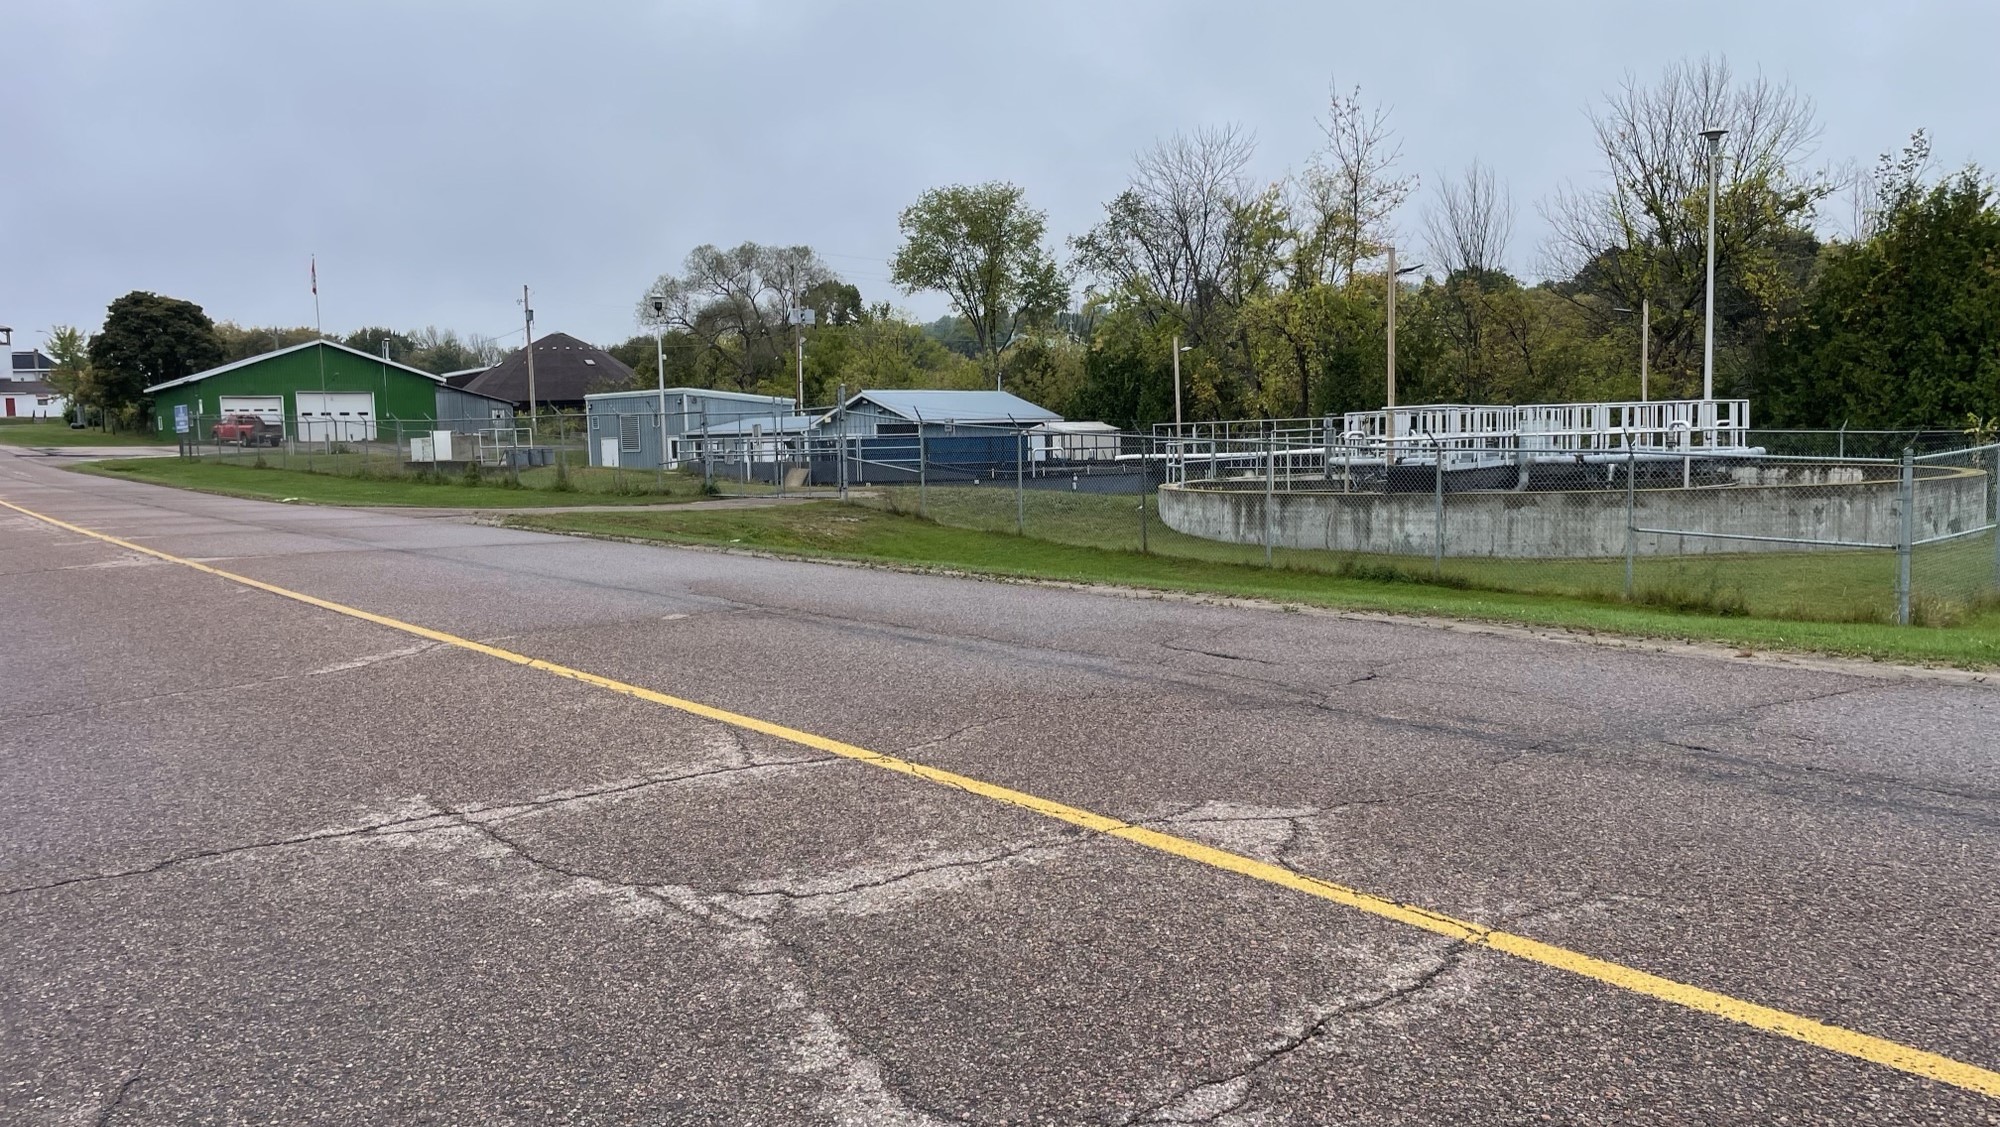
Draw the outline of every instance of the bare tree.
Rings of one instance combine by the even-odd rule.
[[[786,343],[787,312],[806,291],[836,277],[808,246],[769,247],[747,242],[725,252],[712,245],[699,246],[687,255],[680,275],[662,275],[638,307],[638,322],[687,332],[706,351],[724,359],[732,367],[736,386],[747,391],[776,366]],[[662,308],[656,310],[651,296],[658,294]]]
[[[1475,159],[1457,179],[1441,177],[1436,199],[1425,209],[1424,220],[1430,264],[1446,277],[1463,274],[1481,278],[1503,272],[1515,215],[1511,192],[1496,179],[1492,169]]]
[[[1330,89],[1327,119],[1319,123],[1326,139],[1325,147],[1313,156],[1300,179],[1301,214],[1310,220],[1304,236],[1321,280],[1340,284],[1350,280],[1361,263],[1380,255],[1393,240],[1393,216],[1419,184],[1416,175],[1395,175],[1394,169],[1401,156],[1401,145],[1390,125],[1388,107],[1363,105],[1359,86],[1344,94],[1335,86]]]
[[[1742,266],[1746,256],[1769,251],[1811,220],[1814,206],[1830,191],[1826,176],[1803,168],[1820,134],[1812,102],[1789,85],[1760,75],[1739,82],[1724,58],[1674,62],[1650,85],[1631,75],[1589,116],[1606,172],[1601,186],[1562,189],[1543,209],[1554,232],[1544,252],[1548,275],[1569,280],[1578,291],[1606,299],[1592,307],[1601,317],[1614,305],[1636,307],[1642,298],[1652,300],[1656,363],[1665,371],[1683,367],[1699,335],[1698,312],[1705,295],[1706,204],[1710,157],[1704,129],[1727,129],[1720,153],[1717,258],[1719,276],[1729,276]]]
[[[1217,304],[1231,291],[1231,266],[1242,257],[1233,242],[1242,231],[1238,219],[1251,198],[1245,171],[1254,152],[1254,137],[1234,125],[1173,134],[1139,155],[1128,188],[1106,206],[1106,220],[1071,243],[1079,267],[1121,292],[1141,300],[1149,316],[1174,316],[1183,322],[1198,341],[1210,331]]]
[[[1431,265],[1442,275],[1443,324],[1458,356],[1459,396],[1468,402],[1481,402],[1493,390],[1496,364],[1488,344],[1489,324],[1497,318],[1498,291],[1515,288],[1504,267],[1514,216],[1511,194],[1488,167],[1475,160],[1458,178],[1441,177],[1436,199],[1425,209],[1424,222]]]

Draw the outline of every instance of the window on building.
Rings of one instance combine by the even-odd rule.
[[[913,436],[917,434],[919,429],[918,424],[908,423],[883,423],[878,425],[877,434],[883,436]]]

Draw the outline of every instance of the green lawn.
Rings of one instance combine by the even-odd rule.
[[[63,420],[16,419],[0,419],[0,444],[50,447],[175,445],[174,436],[145,432],[124,432],[108,433],[95,428],[73,429]]]
[[[337,455],[331,460],[321,457],[319,470],[258,467],[249,458],[218,462],[165,458],[109,460],[73,466],[76,471],[227,495],[263,499],[291,499],[306,503],[359,506],[406,506],[452,508],[511,508],[592,504],[649,504],[683,502],[702,497],[700,478],[677,474],[665,474],[663,481],[650,474],[627,475],[642,492],[611,492],[610,470],[571,470],[572,492],[553,489],[555,470],[537,469],[522,473],[523,487],[513,487],[504,474],[487,471],[476,485],[459,476],[430,480],[404,475],[385,464],[380,477],[366,473],[354,455]]]
[[[1207,554],[1163,555],[1160,548],[1175,546],[1174,536],[1153,525],[1147,537],[1153,553],[1139,554],[1136,497],[1046,503],[1046,521],[1027,539],[1004,531],[956,527],[878,508],[825,503],[764,509],[629,513],[522,514],[507,519],[513,527],[690,543],[732,545],[803,556],[857,559],[1004,576],[1115,584],[1134,587],[1245,596],[1332,607],[1512,622],[1650,637],[1707,641],[1760,650],[1808,651],[1979,668],[2000,667],[2000,610],[1968,612],[1952,627],[1898,627],[1869,622],[1791,621],[1767,617],[1689,613],[1601,598],[1485,590],[1429,584],[1403,573],[1351,563],[1344,575],[1336,562],[1301,567],[1323,553],[1280,553],[1277,567],[1215,557],[1238,548],[1201,541]],[[1076,514],[1096,502],[1123,507],[1131,520],[1131,546],[1093,546],[1054,539],[1054,534],[1081,538],[1088,523]],[[959,490],[935,490],[930,500],[978,506],[989,502],[958,499]],[[1067,507],[1068,525],[1057,517]]]

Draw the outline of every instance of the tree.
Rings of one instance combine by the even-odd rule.
[[[1769,410],[1787,425],[1840,425],[1850,420],[1872,426],[1954,426],[1969,415],[1985,418],[2000,413],[2000,209],[1993,184],[1971,167],[1932,185],[1923,180],[1929,145],[1920,132],[1899,160],[1885,155],[1875,194],[1880,206],[1870,239],[1830,247],[1802,315],[1772,350]]]
[[[928,190],[898,218],[904,243],[891,261],[891,280],[909,293],[925,290],[942,291],[972,327],[984,365],[998,387],[1000,380],[999,354],[1021,328],[1043,324],[1068,302],[1068,287],[1051,254],[1043,246],[1047,216],[1025,205],[1023,190],[1012,184],[995,182],[972,186],[957,185]]]
[[[1220,307],[1224,299],[1239,214],[1251,197],[1245,171],[1254,152],[1254,138],[1234,125],[1173,134],[1138,156],[1128,187],[1106,205],[1106,219],[1071,244],[1079,267],[1100,279],[1125,300],[1132,301],[1147,320],[1171,319],[1198,345],[1220,334]]]
[[[806,289],[799,304],[815,312],[815,324],[837,326],[857,323],[866,313],[858,287],[835,278],[830,278]]]
[[[886,302],[860,311],[853,320],[819,333],[807,349],[808,397],[817,402],[833,402],[839,384],[845,384],[849,393],[865,388],[977,388],[984,383],[980,369],[967,359],[953,352],[921,327],[896,317]]]
[[[91,408],[100,407],[99,392],[89,361],[88,342],[80,330],[73,326],[59,325],[52,328],[48,335],[48,351],[53,364],[48,377],[49,384],[75,408],[80,422]]]
[[[662,275],[639,304],[638,319],[642,325],[661,325],[687,334],[699,343],[705,357],[722,368],[730,385],[748,392],[765,379],[775,379],[791,351],[788,312],[815,294],[833,310],[851,310],[843,293],[820,288],[838,279],[809,246],[769,247],[747,242],[727,251],[705,244],[688,253],[681,275]],[[661,298],[661,309],[654,309],[653,294]]]
[[[409,335],[397,332],[385,326],[367,326],[349,333],[340,340],[345,346],[376,356],[383,356],[395,363],[408,363],[408,359],[417,347]]]
[[[391,359],[408,366],[438,374],[494,365],[506,353],[493,338],[462,338],[453,330],[441,330],[433,325],[421,329],[390,335]],[[396,348],[399,340],[407,344],[408,351],[397,356]]]
[[[1725,58],[1672,63],[1651,86],[1631,76],[1590,117],[1608,178],[1602,188],[1562,190],[1545,210],[1554,233],[1548,248],[1548,268],[1602,320],[1613,307],[1637,308],[1647,299],[1652,306],[1654,372],[1663,385],[1688,394],[1698,386],[1706,289],[1707,211],[1710,153],[1703,129],[1726,128],[1720,159],[1716,249],[1719,366],[1744,370],[1762,341],[1792,313],[1802,297],[1817,246],[1810,230],[1816,204],[1832,190],[1826,176],[1802,168],[1820,132],[1812,102],[1788,85],[1761,77],[1738,82]]]
[[[320,334],[309,326],[287,327],[244,327],[229,321],[216,323],[215,329],[223,349],[225,363],[241,360],[273,351],[302,344],[318,338]]]
[[[136,290],[110,303],[102,330],[90,341],[88,352],[98,385],[101,405],[107,412],[123,416],[134,425],[144,420],[144,388],[211,368],[224,362],[223,346],[212,322],[196,303]]]
[[[1457,179],[1444,178],[1424,218],[1430,264],[1443,279],[1439,298],[1446,316],[1445,330],[1454,347],[1458,383],[1450,398],[1469,403],[1489,402],[1501,362],[1491,351],[1490,324],[1519,288],[1504,266],[1514,218],[1511,196],[1488,167],[1475,160]],[[1531,350],[1521,357],[1532,365]],[[1528,338],[1516,335],[1514,344]]]
[[[1318,280],[1342,284],[1354,279],[1359,263],[1380,256],[1393,240],[1393,216],[1419,184],[1415,175],[1396,175],[1393,171],[1401,155],[1401,146],[1389,124],[1387,107],[1363,105],[1359,86],[1344,95],[1334,86],[1329,94],[1327,119],[1320,123],[1327,145],[1310,160],[1300,181],[1303,194],[1301,213],[1310,217],[1304,237]]]

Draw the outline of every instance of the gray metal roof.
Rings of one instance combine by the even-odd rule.
[[[900,417],[913,421],[971,423],[1036,423],[1060,421],[1061,416],[1015,395],[1001,391],[900,389],[896,390],[865,390],[852,397],[844,407],[849,408],[864,400]]]

